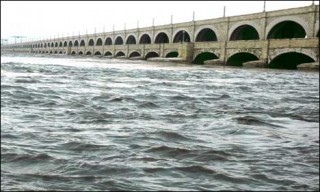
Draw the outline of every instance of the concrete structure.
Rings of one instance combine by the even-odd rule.
[[[311,6],[238,16],[196,21],[126,30],[50,39],[39,41],[7,45],[1,47],[2,51],[24,52],[50,54],[87,55],[98,55],[110,57],[119,57],[147,59],[153,57],[178,57],[185,62],[225,65],[246,66],[280,68],[296,68],[299,63],[319,62],[319,5],[311,5]],[[284,61],[290,64],[283,64]]]

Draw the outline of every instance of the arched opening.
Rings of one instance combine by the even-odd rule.
[[[121,51],[119,51],[116,55],[116,57],[121,57],[126,55]]]
[[[196,38],[196,42],[200,42],[213,41],[217,41],[217,37],[215,33],[212,29],[208,28],[205,28],[201,30],[198,34]]]
[[[105,45],[112,45],[112,40],[109,36],[105,41]]]
[[[43,44],[41,44],[41,49],[43,46]]]
[[[46,51],[46,54],[48,54],[48,51]]]
[[[169,52],[168,55],[167,53],[165,57],[167,58],[171,58],[178,57],[179,53],[178,55],[178,52],[174,51],[175,52]]]
[[[204,61],[216,59],[218,59],[218,58],[214,53],[208,52],[203,52],[199,54],[198,54],[194,60],[193,63],[196,64],[204,64]]]
[[[83,52],[81,51],[77,54],[79,55],[83,55]]]
[[[123,45],[123,41],[122,37],[118,36],[115,41],[115,45]]]
[[[100,38],[98,38],[96,44],[98,46],[102,46],[102,39]]]
[[[149,35],[147,34],[143,34],[145,35],[142,35],[140,39],[139,44],[151,44],[151,39]]]
[[[71,55],[75,55],[77,53],[74,51],[72,51]]]
[[[48,43],[48,47],[50,47],[50,43]]]
[[[319,29],[316,36],[317,37],[319,38]]]
[[[63,43],[61,41],[59,44],[59,47],[62,47],[63,45]]]
[[[104,56],[112,56],[112,53],[108,51],[108,52],[105,53]]]
[[[94,41],[95,40],[91,39],[89,40],[89,44],[87,45],[92,46],[94,45]]]
[[[59,54],[62,54],[64,52],[60,51]]]
[[[44,45],[44,48],[48,47],[47,46],[46,42]]]
[[[81,39],[80,46],[85,46],[85,42],[86,41],[82,40]]]
[[[250,61],[259,60],[258,57],[250,53],[242,52],[238,53],[237,53],[228,58],[226,65],[231,66],[243,66],[243,63],[246,62]]]
[[[306,34],[306,33],[303,27],[299,24],[293,21],[284,21],[279,23],[272,28],[268,34],[267,39],[282,39],[299,38],[305,38]]]
[[[97,51],[96,51],[94,55],[101,55],[101,52]]]
[[[74,46],[72,45],[72,41],[69,41],[69,47],[70,47]]]
[[[53,42],[51,43],[51,47],[54,47],[55,46]]]
[[[289,52],[280,55],[276,57],[270,62],[268,66],[269,68],[282,69],[297,69],[297,65],[304,63],[316,62],[312,59],[312,58],[304,54],[295,52]]]
[[[167,34],[163,32],[160,33],[156,36],[155,43],[158,43],[156,44],[161,43],[169,43],[169,38]]]
[[[53,53],[57,54],[59,52],[56,51]]]
[[[54,52],[50,51],[50,55],[51,54]]]
[[[230,41],[243,40],[257,40],[259,39],[259,35],[257,31],[253,26],[249,25],[242,25],[238,27],[232,32],[232,33],[230,37]]]
[[[74,43],[75,48],[77,46],[79,46],[79,43],[77,39]]]
[[[159,54],[155,52],[150,52],[145,56],[145,60],[146,59],[154,57],[159,57]]]
[[[64,43],[64,47],[67,47],[68,44],[66,40]]]
[[[136,44],[136,40],[134,36],[132,35],[130,35],[127,39],[126,44]]]
[[[55,45],[55,47],[58,47],[58,42],[56,42]]]
[[[173,43],[182,42],[190,42],[190,37],[188,33],[186,32],[188,31],[183,30],[181,31],[179,31],[175,36],[173,40]]]
[[[141,55],[137,52],[132,52],[129,56],[129,58],[134,57],[139,57]]]
[[[87,50],[86,55],[92,55],[90,51],[88,51]]]

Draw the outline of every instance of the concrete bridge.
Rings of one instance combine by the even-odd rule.
[[[48,54],[88,55],[95,55],[109,57],[117,57],[133,59],[167,58],[178,57],[182,62],[202,64],[204,63],[209,64],[279,68],[295,69],[299,64],[304,63],[319,62],[319,5],[312,5],[310,6],[274,11],[257,13],[239,16],[226,17],[214,19],[194,21],[172,24],[125,30],[65,37],[31,42],[27,42],[2,46],[2,51],[22,52]]]

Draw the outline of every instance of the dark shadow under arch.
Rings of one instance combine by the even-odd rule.
[[[105,52],[104,56],[112,56],[112,53],[108,51],[106,52]]]
[[[212,29],[208,28],[205,28],[203,29],[198,33],[196,38],[196,42],[200,42],[213,41],[217,41],[217,37],[215,33]]]
[[[180,31],[177,33],[176,34],[173,40],[173,43],[184,42],[190,42],[190,36],[187,31],[183,30],[181,31]]]
[[[150,52],[146,54],[145,59],[146,59],[154,57],[159,57],[159,54],[155,52]]]
[[[139,53],[135,51],[136,52],[132,52],[129,56],[129,58],[133,57],[137,57],[141,56],[140,53]]]
[[[136,44],[136,40],[134,36],[132,35],[130,35],[127,39],[126,44]]]
[[[284,53],[276,57],[268,64],[268,68],[283,69],[297,69],[297,65],[304,63],[316,62],[312,58],[302,53],[294,52],[287,52],[289,53]]]
[[[203,52],[199,54],[198,54],[194,60],[193,63],[196,64],[204,64],[204,61],[215,59],[219,59],[218,58],[214,53],[208,52]]]
[[[96,51],[94,55],[101,55],[101,52],[100,51]]]
[[[105,45],[112,45],[112,40],[109,36],[105,41]]]
[[[98,46],[102,46],[102,39],[100,38],[98,38],[96,44]]]
[[[125,56],[125,52],[124,54],[122,51],[118,51],[120,52],[116,53],[116,57],[120,57]]]
[[[169,38],[167,34],[163,32],[159,33],[156,37],[155,42],[156,44],[163,43],[169,43]]]
[[[243,66],[244,61],[245,62],[258,60],[260,59],[256,56],[250,53],[242,52],[238,53],[237,53],[228,58],[226,65],[231,66]]]
[[[174,52],[169,52],[168,55],[167,53],[165,57],[168,58],[173,58],[178,57],[179,53],[176,51],[172,51]]]
[[[143,34],[145,35],[142,35],[140,39],[139,44],[151,44],[151,39],[149,35],[147,34]]]
[[[230,41],[243,40],[257,40],[259,39],[259,35],[257,31],[253,26],[249,25],[242,25],[238,27],[233,31],[231,36],[230,37]]]
[[[123,40],[121,36],[118,36],[115,41],[115,45],[123,45]]]
[[[299,24],[293,21],[284,21],[279,23],[272,28],[268,34],[267,39],[281,39],[298,38],[305,38],[306,34],[306,33],[303,27]]]

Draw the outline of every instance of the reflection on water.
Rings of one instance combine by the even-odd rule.
[[[260,69],[220,68],[202,66],[108,59],[72,57],[44,57],[1,55],[1,190],[319,190],[319,74],[310,72]]]

